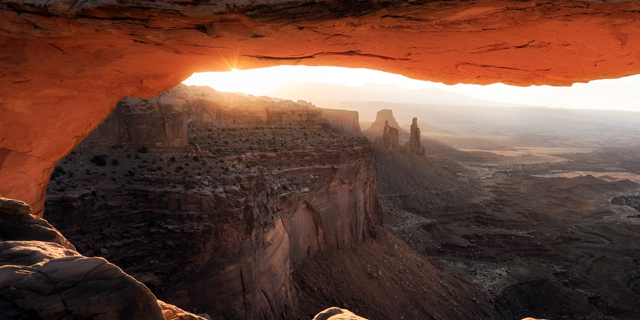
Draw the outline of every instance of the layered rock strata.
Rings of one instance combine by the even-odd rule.
[[[283,64],[333,65],[375,68],[433,81],[489,83],[499,81],[516,84],[563,84],[639,73],[638,61],[640,25],[637,2],[600,3],[576,1],[555,2],[513,1],[445,2],[341,2],[259,1],[240,4],[235,1],[190,3],[186,2],[100,1],[7,1],[0,2],[0,115],[0,194],[31,203],[36,215],[41,215],[45,199],[45,188],[56,163],[67,154],[106,117],[123,96],[151,97],[174,86],[194,71],[224,70]]]
[[[289,122],[276,126],[256,126],[256,121],[266,114],[264,109],[246,106],[233,126],[227,124],[230,116],[207,118],[221,109],[211,106],[207,111],[191,112],[188,138],[190,146],[181,150],[152,149],[138,150],[96,144],[89,138],[60,163],[49,188],[46,217],[69,237],[82,254],[105,257],[145,284],[163,300],[195,312],[206,312],[214,319],[251,319],[274,318],[294,319],[298,316],[296,295],[291,285],[291,270],[318,251],[349,248],[370,236],[372,226],[381,223],[376,194],[374,151],[366,139],[341,136],[324,131],[321,117],[305,120],[305,125]],[[202,119],[218,119],[222,124]],[[295,113],[291,119],[300,119]]]
[[[360,132],[357,112],[319,108],[305,101],[294,102],[275,98],[250,96],[238,93],[222,93],[208,87],[186,86],[182,84],[151,99],[140,99],[127,97],[117,103],[116,107],[109,117],[87,138],[88,142],[106,146],[116,146],[128,148],[153,148],[166,149],[187,147],[188,138],[188,125],[203,125],[219,127],[236,126],[288,126],[311,127],[320,126],[324,131],[349,136],[357,136]]]

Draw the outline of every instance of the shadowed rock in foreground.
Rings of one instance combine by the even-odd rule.
[[[325,310],[317,314],[313,319],[314,320],[353,320],[367,320],[358,316],[348,310],[342,309],[336,307],[332,307]]]
[[[44,220],[30,214],[31,210],[24,202],[0,197],[0,219],[3,223],[0,233],[0,313],[3,319],[150,319],[167,320],[171,319],[190,320],[204,319],[157,300],[146,286],[123,272],[120,268],[99,257],[85,257],[79,254],[59,232]],[[21,232],[12,232],[10,226]]]

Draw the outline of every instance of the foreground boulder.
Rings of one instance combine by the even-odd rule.
[[[348,320],[367,320],[358,316],[348,310],[342,309],[336,307],[332,307],[325,310],[319,313],[315,316],[313,320],[343,320],[341,319]]]
[[[148,288],[103,258],[81,256],[75,249],[60,233],[43,219],[31,215],[29,206],[23,202],[0,197],[0,259],[0,313],[3,319],[187,319],[204,319],[157,300]]]

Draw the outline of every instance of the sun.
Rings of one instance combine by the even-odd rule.
[[[243,70],[230,66],[230,72],[208,72],[195,74],[183,82],[188,85],[207,85],[219,91],[236,92],[258,95],[268,95],[271,90],[277,87],[286,86],[294,82],[336,83],[351,86],[359,86],[369,83],[396,83],[416,89],[425,86],[421,81],[412,80],[400,75],[392,74],[374,70],[354,68],[322,67],[294,66],[281,66],[257,69]]]

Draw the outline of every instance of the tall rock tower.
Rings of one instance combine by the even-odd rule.
[[[410,137],[408,142],[404,145],[405,151],[416,154],[421,155],[425,155],[425,149],[420,140],[421,138],[421,132],[417,124],[417,118],[414,117],[410,129]]]
[[[387,153],[392,152],[396,152],[402,150],[399,144],[399,140],[398,129],[390,126],[386,120],[383,128],[383,132],[381,136],[375,138],[374,143],[374,147],[377,152],[382,152]]]

